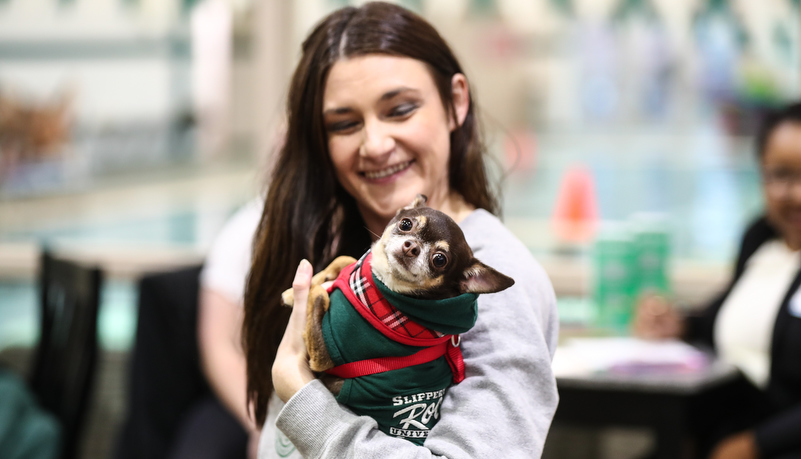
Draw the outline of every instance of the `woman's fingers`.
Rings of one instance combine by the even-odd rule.
[[[314,378],[308,364],[308,356],[302,336],[305,326],[307,304],[312,274],[312,267],[308,261],[303,260],[298,267],[293,283],[294,306],[285,332],[278,349],[272,370],[274,389],[279,398],[285,402],[306,384]]]
[[[294,306],[287,329],[287,333],[298,334],[298,337],[302,337],[302,333],[305,327],[307,303],[313,271],[311,264],[304,258],[299,265],[293,283]]]
[[[298,266],[293,282],[293,293],[295,301],[294,307],[303,305],[304,309],[308,298],[312,275],[312,268],[310,263],[305,259],[303,259]]]

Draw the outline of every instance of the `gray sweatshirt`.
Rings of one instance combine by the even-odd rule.
[[[373,418],[357,416],[336,401],[318,380],[307,384],[281,408],[279,403],[271,403],[269,416],[264,426],[259,451],[259,459],[283,457],[334,458],[416,458],[446,457],[451,458],[532,458],[541,456],[545,439],[558,402],[556,383],[550,366],[558,339],[558,321],[555,296],[549,279],[524,245],[496,218],[480,208],[463,220],[460,225],[477,259],[516,279],[515,285],[503,292],[478,296],[478,323],[462,336],[461,344],[466,370],[466,380],[448,389],[440,409],[441,417],[422,447],[382,434]]]

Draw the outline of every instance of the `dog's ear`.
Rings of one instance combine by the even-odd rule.
[[[411,209],[425,206],[427,202],[428,197],[422,194],[417,194],[415,198],[410,205],[404,208],[405,209]]]
[[[470,265],[463,273],[463,279],[460,284],[461,293],[474,293],[478,294],[487,293],[495,293],[506,289],[514,285],[514,280],[511,278],[484,264],[477,259],[473,259]]]
[[[396,216],[400,214],[403,211],[425,206],[427,202],[428,197],[422,194],[417,194],[414,200],[407,206],[403,207],[396,212]]]

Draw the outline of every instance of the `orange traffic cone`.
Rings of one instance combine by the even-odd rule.
[[[593,176],[587,168],[581,165],[570,167],[563,177],[554,210],[553,219],[554,232],[558,240],[566,243],[581,244],[591,241],[597,228],[599,215]]]

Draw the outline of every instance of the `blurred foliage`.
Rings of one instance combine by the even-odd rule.
[[[621,0],[612,13],[612,23],[618,23],[636,17],[645,18],[650,22],[661,23],[661,17],[650,1],[646,0]]]
[[[488,16],[497,14],[497,9],[495,0],[470,0],[470,5],[469,10],[473,15],[480,16]]]
[[[572,4],[571,0],[550,0],[550,4],[558,11],[562,12],[563,14],[572,15],[574,10]]]
[[[696,13],[694,17],[693,22],[696,31],[699,30],[701,23],[718,19],[723,20],[734,33],[736,38],[736,42],[741,50],[748,46],[749,38],[748,33],[737,14],[732,10],[729,0],[706,0],[706,2]]]

